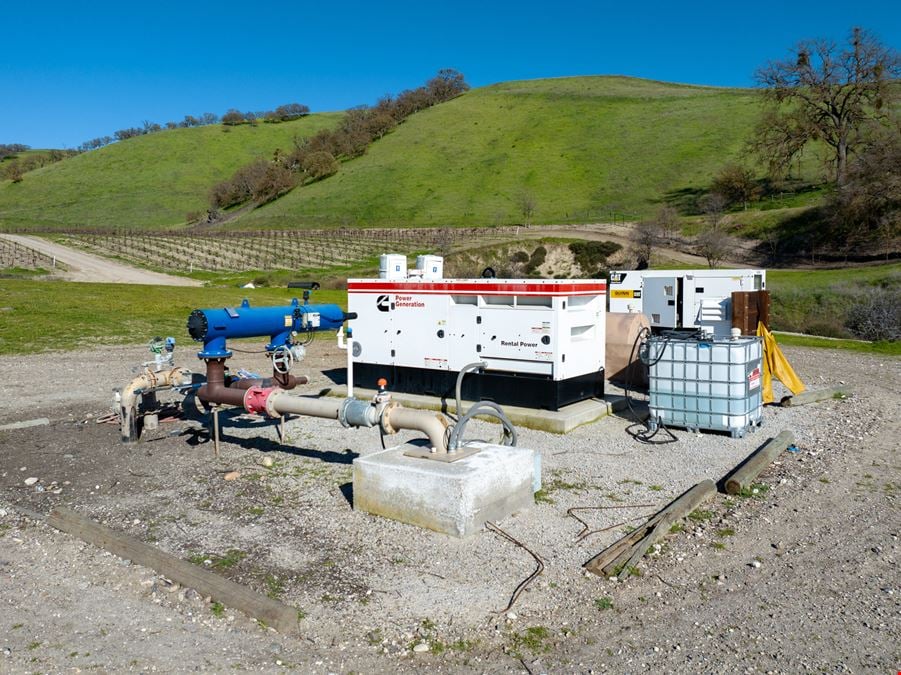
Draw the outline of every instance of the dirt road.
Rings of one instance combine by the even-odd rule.
[[[67,272],[62,272],[58,275],[71,281],[106,283],[117,283],[180,286],[198,286],[202,283],[192,279],[144,270],[130,266],[55,243],[39,237],[9,234],[0,234],[4,238],[54,257],[69,268]]]

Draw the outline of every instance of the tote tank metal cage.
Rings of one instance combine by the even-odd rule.
[[[742,337],[727,339],[704,338],[696,336],[660,335],[649,337],[645,358],[649,366],[649,424],[652,430],[661,425],[685,428],[694,431],[703,429],[727,432],[737,439],[760,426],[762,418],[761,378],[762,374],[762,340],[758,337]]]

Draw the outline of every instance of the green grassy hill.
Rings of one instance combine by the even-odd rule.
[[[414,115],[386,137],[374,143],[364,156],[342,164],[337,176],[296,189],[275,202],[234,219],[226,226],[243,229],[337,226],[478,226],[515,223],[593,222],[609,220],[612,211],[639,217],[653,212],[664,199],[680,205],[707,188],[716,170],[738,157],[760,112],[755,91],[691,86],[620,77],[597,76],[509,82],[472,90],[453,100]],[[179,227],[189,211],[204,211],[209,188],[248,160],[290,147],[293,138],[335,123],[337,113],[277,125],[241,126],[224,133],[222,126],[172,130],[135,138],[29,173],[21,183],[0,182],[0,227],[73,228],[84,226]],[[532,217],[524,215],[523,200],[533,203]]]
[[[451,101],[413,116],[393,133],[372,146],[366,156],[343,165],[337,176],[292,192],[279,201],[238,219],[232,225],[245,228],[356,223],[370,225],[485,225],[522,222],[521,195],[528,194],[535,204],[534,223],[605,219],[611,210],[641,214],[653,211],[665,193],[705,189],[716,170],[739,153],[760,111],[753,91],[679,85],[619,77],[574,77],[503,83],[471,91]]]
[[[46,154],[51,151],[48,149],[31,149],[15,153],[17,154],[1,159],[0,160],[0,172],[8,164],[13,162],[35,156]]]
[[[28,173],[22,182],[0,181],[0,226],[35,228],[72,228],[84,226],[164,228],[184,224],[188,211],[206,211],[208,191],[213,184],[228,177],[240,166],[259,156],[270,158],[275,148],[290,149],[295,136],[304,137],[333,124],[341,116],[336,113],[314,115],[291,122],[232,127],[217,125],[163,131],[113,144]]]

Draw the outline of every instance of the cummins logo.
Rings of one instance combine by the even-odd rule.
[[[379,295],[376,301],[377,309],[382,312],[388,312],[390,308],[389,295]]]

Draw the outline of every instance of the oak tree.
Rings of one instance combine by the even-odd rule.
[[[896,51],[884,45],[872,34],[860,28],[854,28],[846,45],[840,47],[833,42],[821,39],[801,41],[787,59],[770,62],[757,71],[756,80],[762,86],[766,108],[751,145],[766,162],[774,175],[782,175],[810,142],[821,141],[829,150],[837,184],[842,185],[846,179],[849,157],[859,145],[861,128],[870,120],[885,120],[898,96],[898,87],[893,83],[901,74],[901,62]]]

